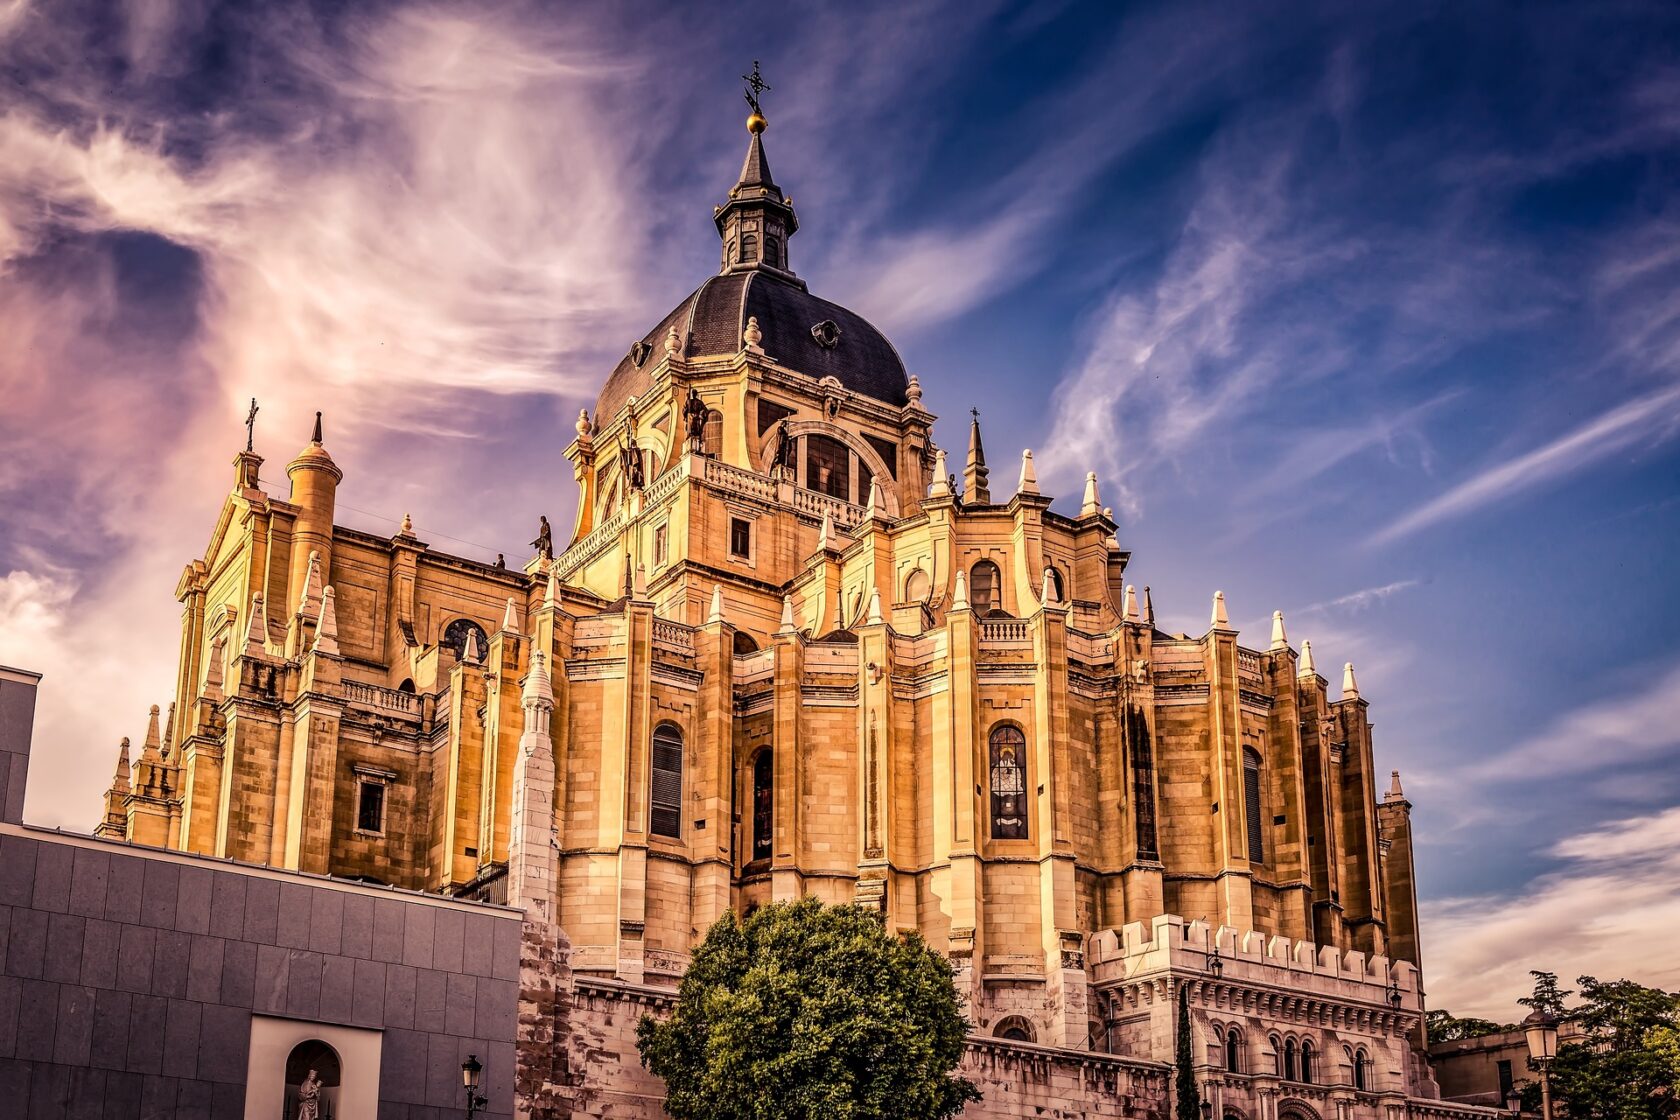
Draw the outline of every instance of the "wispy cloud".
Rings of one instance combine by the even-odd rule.
[[[1612,455],[1643,443],[1660,443],[1680,432],[1680,385],[1669,386],[1625,402],[1537,448],[1496,463],[1390,523],[1371,537],[1371,545],[1387,545],[1424,529],[1518,497],[1534,489],[1579,472]]]
[[[1345,611],[1356,613],[1367,609],[1395,595],[1418,586],[1422,583],[1417,579],[1405,579],[1359,590],[1328,600],[1312,604],[1302,609],[1301,613]]]
[[[1425,979],[1432,1006],[1506,1022],[1519,1017],[1515,999],[1531,990],[1528,969],[1552,970],[1568,977],[1582,973],[1627,978],[1670,990],[1680,987],[1680,956],[1653,951],[1653,931],[1672,929],[1680,919],[1680,806],[1646,816],[1621,820],[1574,834],[1556,843],[1549,852],[1563,865],[1512,891],[1424,903],[1427,968]]]

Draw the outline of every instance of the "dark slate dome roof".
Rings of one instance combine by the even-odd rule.
[[[639,366],[632,351],[620,361],[600,393],[594,415],[598,424],[608,423],[633,396],[645,396],[652,382],[651,372],[661,356],[668,331],[675,326],[685,358],[737,353],[748,317],[757,317],[764,353],[782,365],[817,379],[834,375],[846,389],[893,406],[907,404],[907,372],[893,344],[869,322],[845,308],[809,293],[802,285],[768,271],[753,269],[714,275],[659,322],[641,341],[647,349]],[[838,342],[830,349],[813,337],[812,327],[829,320],[838,327]]]

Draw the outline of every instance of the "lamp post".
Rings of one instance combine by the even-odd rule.
[[[1222,975],[1224,962],[1216,944],[1206,962],[1207,971],[1216,979]]]
[[[1549,1076],[1549,1068],[1556,1056],[1558,1032],[1556,1020],[1543,1012],[1537,1010],[1522,1021],[1531,1062],[1539,1074],[1541,1087],[1542,1104],[1541,1115],[1543,1120],[1553,1120]]]
[[[463,1086],[467,1094],[467,1107],[466,1114],[469,1119],[488,1104],[487,1098],[478,1094],[478,1088],[483,1067],[476,1058],[476,1055],[470,1055],[462,1065]]]
[[[1513,1087],[1508,1093],[1505,1099],[1505,1103],[1508,1110],[1513,1116],[1520,1114],[1522,1105],[1521,1102],[1521,1093]]]

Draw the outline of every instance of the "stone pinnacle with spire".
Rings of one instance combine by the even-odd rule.
[[[1359,699],[1359,691],[1352,661],[1344,664],[1342,683],[1342,699]]]
[[[1155,623],[1155,613],[1153,607],[1150,587],[1147,584],[1143,590],[1143,620],[1145,624],[1153,627]]]
[[[1095,472],[1088,472],[1086,477],[1082,503],[1080,511],[1080,517],[1096,516],[1102,514],[1103,508],[1099,499],[1097,476]]]
[[[1024,449],[1022,453],[1022,459],[1017,492],[1024,495],[1036,495],[1040,493],[1035,473],[1032,450]]]
[[[1124,595],[1124,621],[1137,624],[1140,620],[1136,590],[1133,585],[1126,585]]]
[[[553,705],[553,694],[550,676],[547,670],[545,657],[541,649],[533,649],[530,669],[526,676],[521,695],[521,705],[528,713],[533,707],[543,706],[552,711]]]
[[[1273,611],[1270,650],[1287,649],[1289,644],[1285,628],[1283,611]]]
[[[963,479],[965,505],[980,505],[991,504],[988,484],[988,475],[977,409],[970,409],[972,414],[968,453]]]
[[[723,610],[724,604],[722,588],[720,584],[714,583],[711,598],[709,611],[706,621],[708,625],[723,622]]]
[[[949,480],[947,459],[944,448],[936,449],[933,471],[933,477],[929,489],[929,498],[943,498],[952,496],[952,492]]]
[[[826,551],[834,548],[834,527],[831,512],[825,507],[819,533],[819,539],[817,545],[818,551]]]
[[[113,779],[112,791],[121,794],[131,793],[130,739],[126,736],[121,739],[119,749],[119,755]]]
[[[1402,788],[1399,771],[1396,769],[1391,771],[1391,782],[1384,798],[1385,802],[1393,802],[1407,800]]]
[[[966,576],[963,570],[959,568],[956,572],[954,590],[950,606],[950,610],[968,610],[970,605],[968,597]]]
[[[248,621],[245,648],[245,655],[250,656],[255,655],[260,656],[266,652],[267,634],[267,625],[262,592],[253,593]]]
[[[516,636],[520,635],[517,607],[513,596],[507,598],[501,631]]]
[[[1216,591],[1213,598],[1211,629],[1229,630],[1230,626],[1223,591]]]
[[[297,615],[311,620],[318,617],[319,607],[322,591],[322,578],[320,554],[318,550],[311,550],[303,588],[297,608]]]
[[[328,585],[323,589],[321,612],[313,645],[313,653],[336,657],[342,655],[337,639],[338,635],[336,618],[335,591],[332,585]]]
[[[1316,676],[1316,670],[1312,648],[1311,640],[1304,640],[1302,644],[1300,662],[1298,668],[1298,676],[1302,678]]]
[[[867,607],[866,620],[866,625],[880,625],[883,621],[882,610],[879,589],[872,587]]]
[[[791,590],[784,595],[780,625],[778,633],[789,634],[796,632],[795,616]]]

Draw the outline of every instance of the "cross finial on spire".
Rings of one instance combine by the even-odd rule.
[[[313,431],[312,433],[311,442],[316,445],[320,445],[323,441],[322,420],[322,411],[316,411]]]
[[[977,423],[979,416],[979,412],[977,407],[971,407],[971,416]]]
[[[752,73],[742,76],[743,81],[747,83],[748,88],[744,91],[743,95],[755,116],[763,117],[759,98],[762,93],[773,88],[762,79],[759,60],[754,59]]]
[[[257,399],[252,396],[248,413],[244,423],[247,428],[247,453],[254,453],[254,425],[259,409]]]

